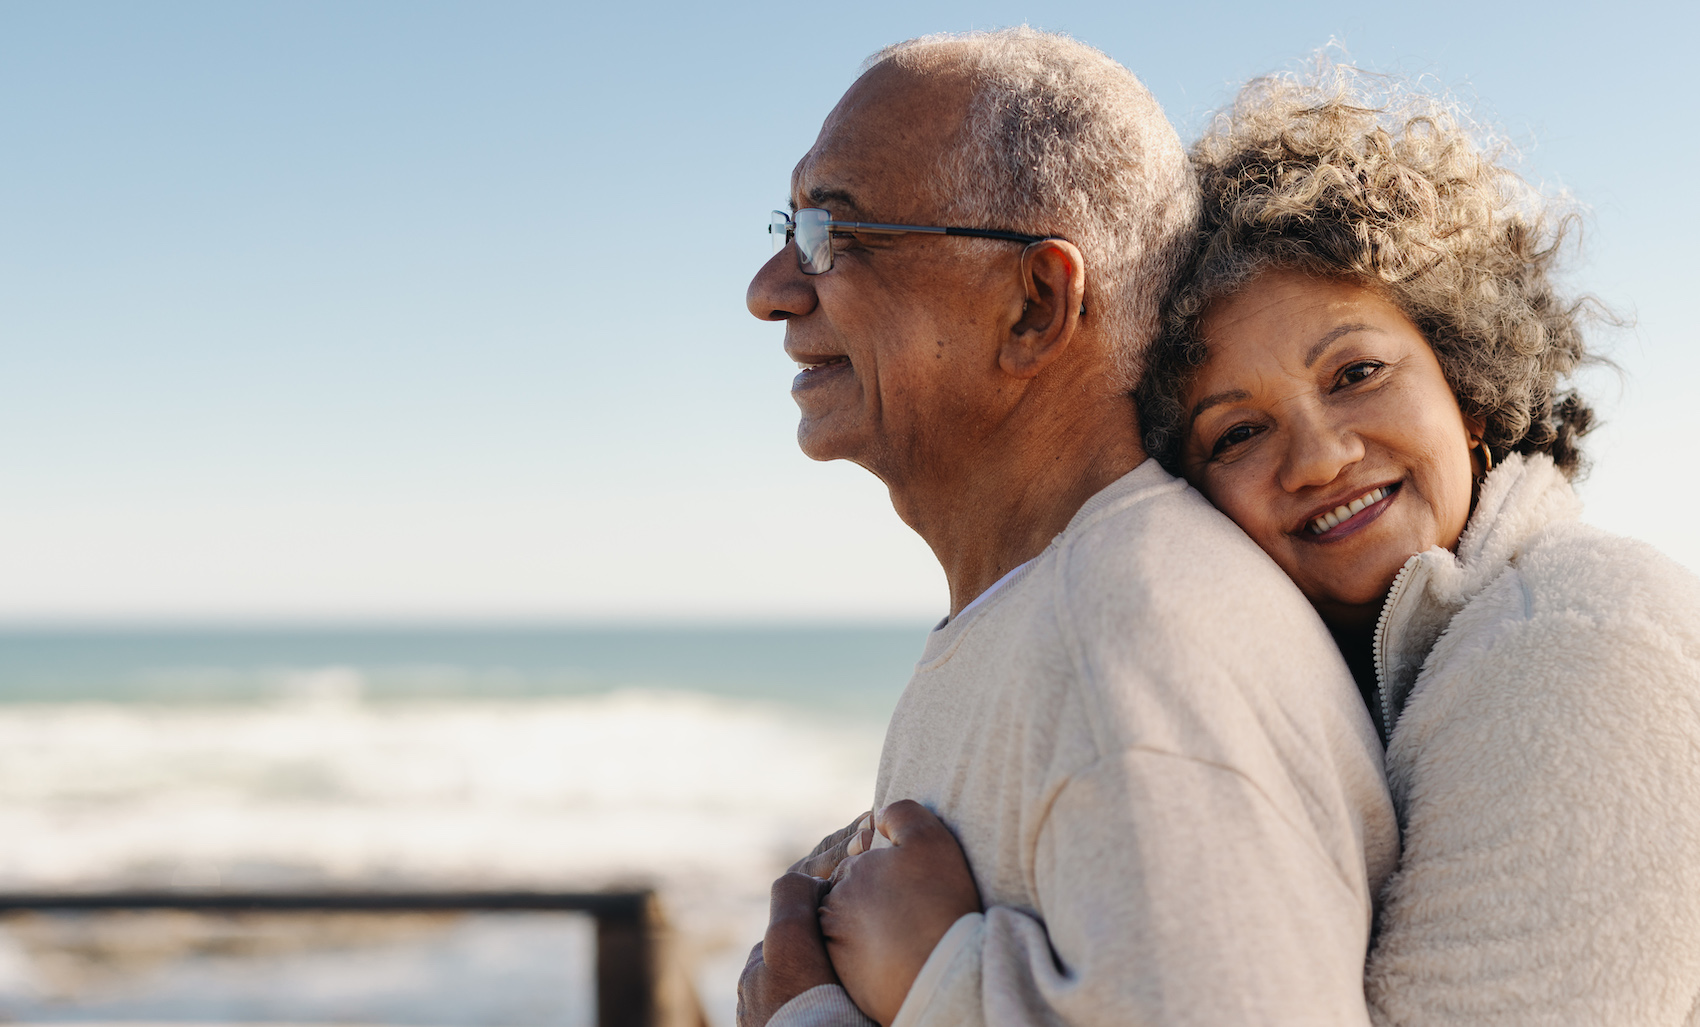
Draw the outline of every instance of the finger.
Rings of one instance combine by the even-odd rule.
[[[839,886],[852,872],[856,863],[861,859],[861,855],[851,855],[839,862],[832,875],[827,882],[827,887],[823,889],[822,902],[826,902],[830,897],[831,892]]]
[[[751,1027],[764,1021],[755,1014],[755,1010],[763,1004],[758,1000],[764,990],[766,966],[763,960],[764,942],[757,942],[753,947],[738,980],[735,1024],[739,1027]]]
[[[770,896],[770,921],[765,943],[774,939],[776,929],[789,940],[811,936],[819,937],[816,913],[827,882],[802,873],[787,873],[774,881]]]
[[[840,940],[847,910],[856,908],[860,881],[857,876],[863,868],[859,865],[868,859],[878,859],[879,853],[846,858],[839,866],[834,876],[823,891],[817,911],[817,922],[822,939],[830,946],[834,942]]]
[[[950,833],[941,820],[926,807],[914,800],[904,799],[889,804],[875,813],[876,828],[896,846],[940,832]]]
[[[845,829],[828,837],[837,839],[835,844],[816,853],[791,869],[822,879],[830,878],[840,861],[852,853],[851,849],[862,832],[871,828],[873,813],[864,814]]]
[[[754,965],[762,961],[764,942],[759,941],[752,946],[746,961],[744,975],[747,976]]]
[[[836,979],[820,928],[818,910],[827,883],[799,872],[782,876],[773,884],[770,920],[763,942],[761,971],[783,987],[787,981],[797,986],[792,996],[819,983],[834,983]]]
[[[835,849],[841,849],[845,841],[856,832],[858,828],[871,823],[872,811],[858,815],[850,824],[826,836],[805,856],[797,861],[788,868],[788,872],[807,872],[806,865],[821,856]]]

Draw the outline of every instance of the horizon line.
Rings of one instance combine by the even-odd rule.
[[[0,618],[0,637],[29,635],[301,633],[536,632],[895,630],[926,630],[937,622],[937,617],[844,615],[766,616],[518,616],[307,617],[295,616],[252,617],[172,617]]]

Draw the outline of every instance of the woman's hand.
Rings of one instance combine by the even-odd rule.
[[[919,972],[942,937],[961,916],[981,910],[978,891],[959,843],[949,829],[931,812],[913,800],[901,800],[877,812],[872,826],[861,830],[846,846],[850,855],[837,865],[831,889],[820,908],[820,929],[840,981],[862,1011],[886,1027],[893,1022]],[[873,848],[875,830],[891,843],[889,847]]]
[[[817,922],[817,908],[827,882],[802,873],[788,872],[773,883],[771,895],[770,921],[764,940],[753,947],[739,981],[736,1020],[738,1027],[763,1027],[786,1002],[819,985],[837,983]]]
[[[763,1027],[776,1011],[792,999],[818,985],[837,983],[817,922],[817,913],[827,882],[861,831],[873,821],[870,812],[824,838],[809,854],[796,862],[772,885],[770,921],[764,940],[753,947],[739,981],[737,1027]]]
[[[856,840],[858,835],[866,837],[873,822],[874,813],[870,811],[860,815],[847,826],[824,837],[809,854],[792,864],[788,869],[787,873],[801,873],[824,879],[831,879],[839,862],[845,858],[849,848]],[[863,845],[859,852],[869,846]]]

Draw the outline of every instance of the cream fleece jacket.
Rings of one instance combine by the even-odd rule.
[[[1404,833],[1402,864],[1385,893],[1366,984],[1375,1023],[1400,1025],[1699,1024],[1700,968],[1700,580],[1641,543],[1615,537],[1577,522],[1580,503],[1547,457],[1511,457],[1487,478],[1456,556],[1438,548],[1412,558],[1391,590],[1376,637],[1384,721],[1395,722],[1388,748],[1389,774]]]
[[[1041,556],[972,612],[936,629],[889,725],[875,797],[876,805],[913,797],[935,811],[958,834],[976,878],[986,912],[963,918],[934,950],[897,1018],[900,1025],[1163,1024],[1366,1024],[1362,978],[1375,894],[1397,860],[1397,834],[1373,726],[1327,632],[1285,575],[1231,523],[1192,490],[1148,461],[1089,500]],[[859,1018],[836,987],[821,987],[786,1005],[771,1022],[776,1027],[855,1023]]]

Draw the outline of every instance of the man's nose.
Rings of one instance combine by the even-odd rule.
[[[793,243],[777,253],[756,273],[747,289],[746,304],[752,315],[762,320],[781,321],[810,314],[818,304],[811,277],[802,273]]]
[[[1320,418],[1305,418],[1289,427],[1289,443],[1280,471],[1280,484],[1287,493],[1295,493],[1307,487],[1326,485],[1333,481],[1347,468],[1363,459],[1365,453],[1363,441],[1357,433],[1345,427],[1331,424]]]

